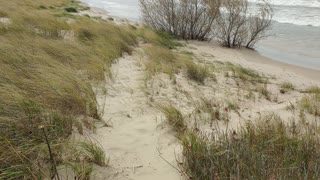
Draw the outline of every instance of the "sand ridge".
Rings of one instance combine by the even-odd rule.
[[[106,85],[107,89],[107,94],[105,98],[99,99],[105,101],[104,114],[103,119],[108,120],[112,127],[106,127],[98,128],[96,133],[92,135],[94,139],[98,140],[110,158],[110,167],[106,168],[96,167],[94,179],[133,179],[137,180],[164,179],[172,180],[176,179],[180,179],[179,173],[166,162],[162,158],[173,164],[176,164],[175,157],[175,152],[180,150],[178,141],[172,134],[169,129],[162,126],[161,114],[156,108],[152,107],[147,104],[147,98],[144,92],[141,88],[144,82],[144,72],[143,67],[139,65],[137,52],[132,55],[125,55],[116,62],[112,67],[113,79],[108,81]]]

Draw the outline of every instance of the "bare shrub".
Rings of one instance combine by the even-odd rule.
[[[252,49],[255,47],[256,43],[262,39],[267,37],[266,31],[271,27],[272,23],[272,19],[273,13],[271,5],[266,1],[263,0],[261,4],[258,4],[259,8],[259,10],[257,14],[253,16],[250,17],[248,21],[248,34],[245,46],[248,48]]]
[[[222,13],[217,20],[217,26],[215,29],[216,35],[217,33],[217,38],[223,46],[234,48],[239,48],[244,46],[248,48],[253,49],[257,42],[262,39],[266,37],[266,31],[270,28],[271,24],[272,14],[272,9],[270,5],[267,1],[263,0],[256,6],[258,6],[257,11],[252,13],[252,10],[249,9],[249,4],[247,0],[222,0],[221,3],[221,9]]]
[[[214,21],[219,13],[219,5],[218,1],[214,0],[211,1],[203,0],[140,0],[141,10],[142,8],[143,19],[146,24],[157,30],[162,30],[184,39],[191,39],[204,40],[209,39],[211,35],[211,31]],[[209,2],[212,8],[209,8],[208,3]]]

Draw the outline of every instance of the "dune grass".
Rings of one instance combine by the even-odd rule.
[[[237,65],[230,63],[226,63],[226,69],[232,72],[232,77],[234,78],[238,78],[243,81],[245,82],[258,83],[265,83],[267,80],[268,79],[256,71],[252,69],[243,67],[239,65]]]
[[[170,50],[166,48],[157,46],[149,45],[151,46],[145,47],[145,52],[148,58],[145,62],[145,65],[147,73],[146,75],[148,80],[149,79],[156,74],[161,72],[164,73],[168,74],[172,79],[179,68],[176,67],[180,66],[176,63],[177,58],[174,53]]]
[[[174,106],[170,104],[165,104],[167,105],[162,105],[161,104],[160,109],[165,116],[168,123],[172,128],[175,132],[177,132],[180,137],[187,129],[187,126],[184,121],[184,118],[180,110],[179,110]]]
[[[207,113],[210,117],[210,122],[211,126],[214,121],[221,121],[228,122],[230,119],[229,114],[229,110],[233,110],[231,109],[229,109],[229,104],[226,106],[214,99],[209,99],[202,97],[204,98],[201,98],[196,107],[196,112],[201,113]]]
[[[314,93],[316,94],[311,94],[303,96],[301,100],[300,100],[298,104],[299,104],[300,110],[307,112],[310,114],[317,116],[320,116],[320,93]]]
[[[79,17],[66,14],[64,7],[75,7],[81,11],[80,5],[71,0],[26,0],[12,1],[0,0],[0,15],[10,19],[10,24],[0,24],[0,145],[0,179],[36,179],[52,176],[51,163],[43,131],[45,131],[52,149],[52,154],[56,160],[57,165],[63,163],[62,146],[73,131],[74,126],[79,127],[79,121],[75,118],[85,116],[100,119],[96,99],[92,86],[97,81],[103,81],[106,76],[111,76],[109,69],[112,62],[124,52],[131,53],[131,46],[136,45],[136,35],[127,27],[117,26],[101,20],[92,20],[86,17]],[[63,33],[68,31],[70,37],[66,38]],[[45,127],[39,130],[39,126]],[[66,22],[72,19],[71,23]],[[46,8],[39,8],[41,6]]]
[[[307,88],[306,91],[308,93],[316,94],[320,94],[320,88],[316,86],[311,86]]]
[[[256,92],[258,92],[260,97],[264,97],[266,99],[270,101],[271,99],[271,95],[272,95],[271,91],[268,90],[268,88],[267,84],[263,84],[265,85],[258,85],[256,88]]]
[[[150,44],[144,48],[144,50],[148,58],[145,65],[147,72],[147,80],[158,73],[165,73],[169,75],[171,79],[174,79],[175,74],[179,73],[181,70],[185,70],[188,78],[203,84],[205,79],[211,77],[215,77],[210,72],[208,68],[199,64],[193,63],[193,53],[185,51],[179,52],[174,50],[183,45],[181,43],[176,41],[175,37],[166,33],[167,32],[158,31],[154,32],[147,28],[143,28],[138,31],[138,35]]]
[[[290,91],[295,89],[294,85],[290,82],[283,82],[280,84],[280,88],[281,88],[287,91]]]
[[[193,80],[202,84],[204,84],[205,79],[210,77],[214,77],[206,66],[197,64],[193,62],[189,62],[187,63],[186,64],[187,74],[189,79]]]
[[[73,164],[72,167],[73,171],[74,169],[75,175],[75,179],[80,180],[90,180],[91,178],[91,174],[92,174],[94,169],[93,168],[93,164],[91,163],[85,162],[87,161],[81,161],[83,162]]]
[[[185,136],[183,140],[183,156],[180,165],[182,170],[187,174],[188,178],[198,180],[229,179],[318,179],[320,176],[320,160],[319,162],[320,155],[319,146],[320,148],[319,133],[317,128],[310,128],[314,125],[299,127],[293,123],[288,125],[283,123],[277,115],[270,115],[255,123],[249,122],[237,132],[228,133],[221,133],[217,135],[204,133],[196,129]]]
[[[178,47],[183,46],[183,44],[176,41],[175,37],[171,35],[166,32],[162,31],[154,31],[147,27],[145,27],[138,30],[138,36],[143,38],[146,42],[154,45],[164,47],[168,49],[175,49]]]
[[[176,51],[172,51],[171,46],[166,44],[174,44],[174,40],[168,39],[167,40],[164,36],[164,41],[168,43],[162,44],[160,40],[154,41],[149,41],[152,43],[145,47],[144,46],[144,51],[148,57],[144,64],[147,72],[146,76],[148,80],[153,76],[159,73],[164,73],[169,75],[171,79],[175,79],[175,75],[182,71],[180,70],[185,70],[186,74],[189,79],[201,83],[199,84],[204,84],[205,79],[210,78],[215,79],[215,76],[211,73],[209,69],[203,65],[195,63],[192,58],[192,54],[184,52],[180,53]],[[157,37],[157,33],[154,33],[153,36]],[[162,39],[163,37],[158,36],[159,39]],[[151,38],[147,36],[146,39]]]
[[[82,142],[80,145],[83,149],[84,150],[87,157],[92,162],[98,165],[102,166],[106,166],[108,165],[106,156],[104,151],[102,147],[96,143],[89,141],[91,142]]]

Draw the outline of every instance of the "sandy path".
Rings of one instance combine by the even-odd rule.
[[[147,98],[141,87],[143,87],[144,72],[143,67],[139,66],[137,55],[131,56],[127,55],[119,59],[118,63],[114,64],[112,68],[114,79],[107,83],[107,96],[105,99],[105,111],[104,120],[110,120],[113,128],[107,127],[98,128],[96,134],[93,135],[101,144],[110,158],[110,168],[97,168],[95,171],[95,179],[120,179],[155,180],[160,179],[173,180],[180,179],[180,174],[159,156],[159,151],[166,160],[173,164],[176,164],[175,157],[175,151],[179,151],[179,144],[168,128],[164,128],[160,112],[147,104]]]

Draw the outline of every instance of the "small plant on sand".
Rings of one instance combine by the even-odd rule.
[[[228,122],[230,118],[229,115],[229,110],[227,106],[223,106],[222,103],[220,103],[217,101],[213,99],[201,98],[201,99],[199,102],[199,103],[196,108],[196,112],[202,114],[200,113],[205,113],[209,115],[210,119],[209,118],[210,124],[210,126],[212,126],[214,121],[221,121]],[[200,117],[202,117],[201,115]]]
[[[189,62],[191,63],[187,63],[186,68],[187,66],[187,72],[189,79],[196,81],[202,84],[204,84],[205,79],[209,77],[212,77],[212,74],[210,73],[208,68],[204,66],[196,64],[197,63]]]
[[[161,110],[164,114],[168,123],[172,128],[172,129],[180,135],[184,133],[184,132],[187,128],[187,126],[185,123],[184,118],[181,112],[177,108],[172,105],[168,105],[170,104],[166,105],[161,105],[160,108]]]
[[[311,86],[307,88],[306,91],[307,93],[320,94],[320,88],[316,86]]]
[[[171,35],[163,31],[155,31],[148,28],[144,28],[140,30],[140,35],[145,41],[154,45],[163,47],[169,49],[175,49],[178,47],[182,46],[182,44],[176,41],[174,37],[174,36]]]
[[[268,90],[267,85],[268,84],[263,84],[265,85],[259,85],[256,89],[256,90],[260,95],[261,96],[265,97],[266,99],[270,101],[271,99],[271,92]]]
[[[227,69],[232,71],[232,74],[234,78],[238,78],[245,82],[258,83],[264,83],[267,81],[266,77],[261,76],[258,72],[252,69],[243,67],[239,65],[235,65],[231,63],[227,63]]]
[[[169,75],[171,79],[174,79],[174,75],[179,72],[182,67],[184,67],[184,64],[191,62],[191,61],[190,57],[176,53],[169,49],[164,47],[152,45],[149,46],[144,48],[144,50],[147,56],[147,58],[144,62],[146,70],[146,78],[149,79],[158,73],[165,73]]]
[[[76,13],[79,11],[74,7],[66,7],[68,8],[64,8],[66,12],[72,13]]]
[[[299,103],[300,109],[309,113],[316,116],[320,116],[320,94],[316,93],[316,94],[305,95],[300,101]]]
[[[253,90],[251,89],[250,88],[245,96],[247,99],[255,101],[256,100],[256,96]]]
[[[183,146],[183,154],[182,161],[179,163],[182,171],[186,174],[187,178],[198,180],[231,179],[316,179],[320,178],[319,167],[320,169],[320,147],[319,132],[311,130],[314,125],[304,126],[298,126],[296,123],[284,124],[278,116],[274,115],[270,115],[263,118],[256,123],[249,122],[239,130],[231,132],[227,131],[218,134],[212,134],[199,131],[197,127],[182,138]]]
[[[144,49],[146,53],[148,58],[145,62],[146,71],[147,79],[149,79],[156,74],[162,72],[168,74],[172,79],[174,75],[176,70],[176,57],[174,53],[170,50],[169,49],[157,46],[151,46]]]
[[[282,82],[280,85],[280,92],[282,93],[286,93],[295,89],[294,85],[292,83],[288,82]]]
[[[237,104],[239,103],[233,100],[232,102],[232,100],[228,100],[227,103],[227,108],[230,110],[238,111],[240,108],[239,104]]]
[[[96,143],[89,141],[85,141],[87,142],[82,142],[80,146],[82,147],[85,153],[88,160],[100,166],[106,166],[108,165],[105,153],[102,147]]]
[[[90,177],[93,172],[94,168],[93,170],[93,164],[91,163],[85,162],[87,161],[83,161],[81,162],[72,164],[71,166],[74,172],[76,177],[75,178],[75,179],[80,180],[88,180],[92,179]]]

